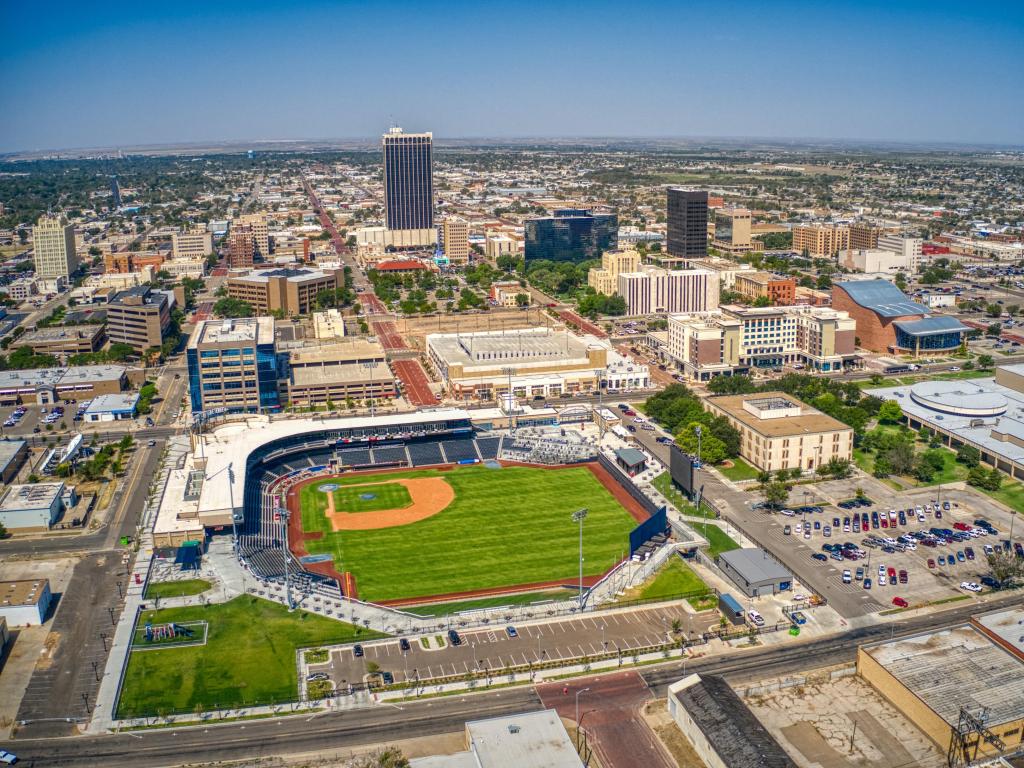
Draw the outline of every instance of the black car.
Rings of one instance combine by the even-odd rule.
[[[360,644],[356,644],[353,648],[353,652],[355,657],[359,658],[364,656],[363,648]]]
[[[450,645],[455,646],[460,646],[462,641],[461,638],[456,630],[452,629],[453,630],[449,630],[447,634]]]
[[[401,651],[405,652],[410,650],[410,644],[407,638],[401,638],[399,642]]]
[[[382,672],[381,674],[382,680],[385,685],[390,685],[394,684],[394,677],[392,673],[388,672]]]
[[[828,557],[821,553],[814,553],[811,555],[813,559],[825,562],[828,560]]]

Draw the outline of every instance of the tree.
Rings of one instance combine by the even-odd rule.
[[[980,463],[981,455],[978,449],[970,445],[964,444],[957,451],[956,460],[969,468],[977,467]]]
[[[995,323],[988,325],[985,332],[987,336],[997,337],[1001,335],[1002,325],[999,323]]]
[[[771,481],[765,488],[764,492],[766,502],[771,506],[775,508],[783,507],[788,501],[790,491],[790,487],[787,483],[779,481]]]
[[[721,440],[711,433],[707,426],[697,422],[691,422],[683,429],[676,433],[676,442],[685,452],[694,456],[698,456],[698,443],[700,447],[700,453],[699,458],[702,463],[716,464],[728,457],[725,445]],[[698,441],[697,431],[699,427],[702,433]]]
[[[992,576],[1002,585],[1007,584],[1024,575],[1024,560],[1017,557],[1014,552],[998,548],[986,557]]]
[[[4,523],[0,523],[0,539],[3,539],[7,537],[8,533],[6,527],[2,524]]]
[[[883,423],[887,423],[894,424],[899,422],[903,415],[901,407],[896,401],[890,400],[886,400],[879,409],[878,414],[878,420]]]
[[[529,306],[530,302],[530,298],[528,294],[524,293],[517,293],[515,297],[516,305],[519,307],[525,307]]]
[[[254,316],[254,311],[252,306],[248,302],[230,297],[225,297],[218,300],[214,305],[214,313],[223,318],[246,318]]]
[[[819,473],[837,479],[844,479],[848,477],[852,474],[852,461],[838,457],[831,457],[829,461],[822,465],[818,469]]]
[[[1002,314],[1003,310],[1002,305],[995,303],[991,303],[986,306],[985,311],[987,316],[993,318],[999,318]]]
[[[977,366],[983,369],[987,369],[992,367],[994,363],[994,359],[992,355],[986,354],[980,354],[977,359]]]
[[[907,443],[900,443],[895,446],[886,453],[884,457],[889,463],[892,469],[892,474],[903,475],[907,475],[913,472],[916,463],[916,459],[913,446]]]

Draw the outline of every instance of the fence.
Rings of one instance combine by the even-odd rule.
[[[663,507],[659,507],[649,498],[631,481],[625,476],[617,465],[602,452],[598,456],[598,463],[605,469],[610,472],[615,479],[644,510],[651,516],[657,514],[660,509],[664,509]]]

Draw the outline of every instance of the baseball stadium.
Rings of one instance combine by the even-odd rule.
[[[254,575],[269,582],[282,581],[287,568],[293,586],[303,592],[346,597],[397,607],[506,594],[578,587],[582,535],[584,589],[643,547],[662,540],[667,526],[663,510],[655,510],[597,451],[570,440],[542,443],[475,425],[464,409],[438,409],[409,414],[326,420],[287,420],[217,429],[203,447],[206,478],[200,500],[200,516],[230,513],[239,529],[239,558]],[[582,527],[573,513],[587,509]],[[212,478],[226,469],[224,482]]]

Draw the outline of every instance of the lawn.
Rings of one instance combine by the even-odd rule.
[[[715,513],[702,506],[699,512],[682,492],[672,484],[670,473],[664,472],[653,479],[650,483],[683,514],[696,517],[715,518]]]
[[[708,593],[710,589],[691,568],[678,557],[673,557],[653,577],[640,587],[635,595],[630,595],[631,599],[646,600],[666,599],[682,595],[702,595]]]
[[[716,467],[717,470],[724,476],[733,481],[737,481],[752,480],[758,477],[759,472],[739,457],[730,460],[734,466],[730,467]]]
[[[968,470],[966,466],[956,461],[956,453],[943,449],[944,466],[942,470],[936,473],[931,481],[923,483],[911,476],[897,476],[904,483],[913,487],[927,487],[966,480]],[[854,461],[860,469],[869,474],[873,473],[877,453],[857,448],[853,451]],[[915,452],[919,454],[928,449],[926,445],[920,443],[915,443]]]
[[[212,583],[203,579],[190,579],[178,581],[149,583],[146,589],[144,597],[148,599],[166,598],[196,595],[211,589]]]
[[[363,480],[371,484],[343,487],[333,491],[335,507],[337,511],[351,513],[397,509],[405,508],[413,504],[408,490],[400,483],[381,483]],[[319,484],[313,483],[303,487],[301,493],[301,502],[303,509],[311,508],[322,514],[327,508],[327,494],[318,489]]]
[[[698,525],[694,527],[698,533],[706,538],[710,545],[707,553],[709,557],[714,558],[718,555],[724,552],[739,548],[739,544],[730,537],[720,528],[714,525],[708,525],[704,526]]]
[[[522,606],[544,601],[559,601],[578,597],[578,592],[574,590],[550,590],[539,592],[516,593],[505,595],[491,596],[478,599],[402,607],[401,610],[421,616],[439,616],[472,610],[508,606]]]
[[[354,572],[359,598],[372,601],[422,597],[474,590],[575,579],[578,566],[578,525],[571,520],[572,513],[585,506],[589,512],[582,529],[586,576],[600,575],[628,553],[628,533],[637,523],[586,467],[551,470],[522,467],[494,469],[478,465],[449,470],[415,470],[390,473],[380,479],[443,477],[455,490],[455,500],[439,514],[409,525],[382,529],[333,532],[319,505],[302,508],[304,530],[323,532],[323,537],[304,542],[310,554],[332,554],[336,569]],[[366,484],[366,477],[332,478],[339,485]]]
[[[117,714],[121,718],[177,712],[187,712],[293,700],[298,695],[295,653],[297,648],[380,638],[381,634],[301,611],[290,614],[282,605],[241,595],[228,603],[198,607],[176,608],[143,612],[137,625],[142,628],[149,619],[155,623],[208,621],[207,644],[199,646],[133,652],[129,658]]]
[[[997,500],[1005,504],[1012,509],[1020,513],[1024,513],[1024,485],[1018,482],[1008,481],[1004,479],[1002,486],[998,491],[982,491]]]

